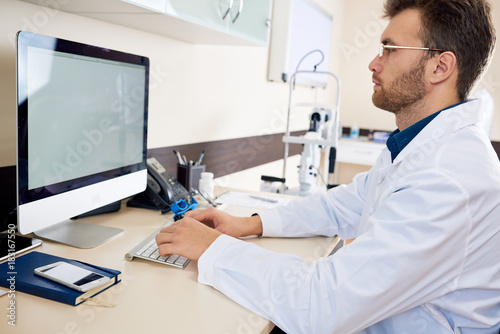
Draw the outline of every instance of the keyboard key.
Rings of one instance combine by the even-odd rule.
[[[147,249],[142,255],[146,257],[148,257],[156,251],[157,250],[153,247],[151,247]]]
[[[177,265],[184,265],[188,260],[187,258],[180,256],[179,256],[177,260],[174,263]]]
[[[158,249],[157,249],[150,255],[148,256],[153,259],[157,259],[160,255]]]
[[[184,268],[190,260],[184,257],[178,255],[172,254],[165,256],[160,256],[157,244],[154,236],[153,239],[148,241],[144,246],[142,246],[140,250],[136,251],[135,255],[142,258],[147,259],[160,261],[168,265],[176,266],[177,267]]]
[[[174,254],[172,255],[168,258],[166,262],[169,263],[173,264],[179,257],[179,256]]]

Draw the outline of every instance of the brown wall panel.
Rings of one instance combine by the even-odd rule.
[[[283,158],[284,152],[284,144],[282,141],[283,134],[268,135],[233,139],[217,141],[174,146],[152,149],[148,150],[148,157],[155,157],[171,174],[176,175],[177,159],[173,151],[175,150],[186,156],[187,159],[196,162],[201,152],[205,149],[205,154],[202,163],[206,165],[206,170],[214,173],[215,178],[278,160]],[[289,156],[293,156],[302,152],[302,145],[290,145]],[[291,135],[296,136],[303,135],[305,131],[291,132]]]

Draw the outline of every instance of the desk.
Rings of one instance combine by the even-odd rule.
[[[99,295],[100,299],[117,305],[113,308],[106,308],[87,302],[75,307],[16,291],[16,329],[8,325],[6,316],[9,300],[6,296],[0,297],[0,333],[76,333],[173,333],[192,334],[268,333],[274,326],[271,322],[245,309],[213,288],[197,283],[197,264],[192,260],[185,269],[180,269],[137,259],[128,263],[124,258],[124,254],[165,222],[172,214],[163,215],[155,211],[126,207],[123,202],[120,212],[81,219],[88,223],[99,225],[119,227],[125,230],[122,235],[93,249],[79,249],[46,241],[35,250],[120,270],[122,274],[122,282]],[[300,239],[251,238],[247,240],[270,250],[295,254],[311,261],[323,255],[332,244],[333,238],[316,237]],[[230,213],[248,215],[248,208],[231,207]]]

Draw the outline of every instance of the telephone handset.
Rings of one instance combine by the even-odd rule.
[[[146,194],[150,199],[159,209],[164,210],[169,208],[173,204],[179,200],[188,198],[190,195],[188,191],[180,184],[176,178],[166,171],[164,167],[154,158],[147,158],[147,169],[148,169]]]

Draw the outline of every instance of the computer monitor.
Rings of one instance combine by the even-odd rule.
[[[120,200],[145,190],[147,179],[146,157],[149,65],[149,59],[145,57],[33,33],[22,31],[17,34],[17,100],[18,104],[17,151],[17,201],[18,231],[22,234],[34,233],[40,237],[83,248],[93,247],[123,232],[120,228],[78,222],[70,218]]]

